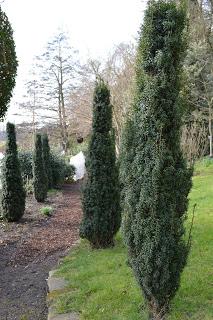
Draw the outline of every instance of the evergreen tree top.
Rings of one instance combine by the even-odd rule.
[[[180,62],[183,61],[183,56],[185,53],[186,41],[180,41],[180,38],[183,34],[183,26],[186,25],[186,14],[184,8],[182,7],[177,8],[175,1],[165,1],[162,0],[158,1],[150,1],[148,8],[147,8],[140,34],[136,67],[137,81],[137,86],[140,92],[144,90],[144,77],[151,76],[151,78],[156,75],[164,76],[166,74],[172,77],[180,74]]]
[[[48,136],[45,132],[42,136],[42,141],[45,146],[49,146],[49,141]]]
[[[94,92],[93,103],[93,130],[100,133],[104,133],[110,131],[112,124],[112,107],[110,103],[110,92],[106,83],[101,79],[102,80],[97,80]]]
[[[41,138],[43,150],[43,153],[44,161],[47,162],[49,161],[49,156],[50,152],[49,141],[48,136],[45,132],[45,134],[42,134]]]
[[[34,195],[37,201],[39,202],[43,202],[47,196],[47,190],[48,182],[45,167],[44,160],[43,147],[42,142],[42,138],[41,134],[36,134],[35,145],[34,153],[33,158],[33,169],[34,189]]]
[[[39,133],[37,133],[35,139],[34,155],[34,157],[42,158],[42,135]]]
[[[35,149],[36,151],[37,147],[42,147],[42,141],[41,134],[36,134],[35,145]]]
[[[15,125],[9,122],[8,122],[6,126],[7,137],[6,150],[6,154],[10,153],[13,152],[11,153],[17,152],[16,135],[15,129]]]
[[[181,87],[181,75],[183,59],[185,52],[186,43],[185,38],[186,13],[183,7],[179,6],[173,1],[166,2],[161,0],[159,1],[150,1],[144,19],[144,23],[142,27],[139,42],[136,66],[136,85],[137,83],[134,109],[138,109],[141,118],[137,121],[143,123],[145,137],[147,137],[146,132],[149,132],[151,126],[153,135],[157,140],[157,135],[160,140],[164,139],[171,147],[177,149],[177,144],[179,144],[180,134],[179,128],[181,121],[181,107],[179,98],[179,94]]]

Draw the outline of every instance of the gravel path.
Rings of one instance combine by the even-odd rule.
[[[79,184],[64,186],[62,195],[52,197],[48,204],[52,204],[55,210],[53,216],[49,218],[45,218],[38,214],[39,208],[35,209],[37,204],[32,199],[28,207],[28,212],[19,223],[15,223],[7,225],[0,223],[0,320],[42,320],[47,319],[47,309],[46,302],[47,286],[46,281],[49,271],[54,268],[60,258],[66,255],[71,246],[78,238],[78,229],[81,216],[81,212]],[[34,208],[36,213],[32,214],[30,209]]]

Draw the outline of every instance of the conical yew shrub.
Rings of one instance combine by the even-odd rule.
[[[35,199],[39,202],[44,202],[47,196],[48,185],[48,181],[45,169],[43,156],[43,152],[41,135],[37,133],[35,141],[35,147],[33,157],[33,177],[34,193]]]
[[[1,169],[2,175],[2,196],[1,200],[2,204],[2,213],[4,218],[8,221],[17,221],[23,216],[25,209],[25,192],[23,186],[23,184],[20,167],[17,150],[16,138],[15,127],[13,123],[7,123],[7,129],[6,127],[7,137],[5,157],[3,161],[3,165]]]
[[[85,185],[83,189],[83,219],[81,224],[80,233],[81,237],[88,239],[94,248],[105,248],[113,245],[113,239],[120,226],[120,200],[119,191],[118,170],[116,162],[114,133],[112,127],[112,107],[110,101],[110,93],[106,84],[100,79],[96,84],[94,93],[93,110],[93,117],[92,134],[89,146],[88,155],[86,163],[88,177]]]
[[[48,182],[48,189],[51,189],[53,186],[53,180],[52,173],[51,160],[50,149],[48,136],[47,134],[43,134],[42,137],[42,148],[43,156],[44,166]]]
[[[181,86],[181,70],[183,57],[185,49],[184,32],[186,20],[184,10],[171,1],[150,1],[147,8],[140,36],[136,70],[136,94],[132,114],[125,127],[121,156],[121,180],[123,188],[122,194],[123,212],[123,231],[129,254],[129,261],[146,300],[150,315],[150,319],[161,320],[165,318],[171,300],[174,296],[180,284],[180,275],[186,263],[189,249],[184,240],[184,222],[186,215],[188,202],[187,197],[191,187],[191,180],[192,170],[188,169],[180,148],[180,136],[182,109],[179,98],[179,94]]]

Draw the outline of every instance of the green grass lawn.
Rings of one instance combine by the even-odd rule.
[[[58,313],[65,313],[71,311],[76,311],[81,313],[81,319],[94,320],[143,320],[147,319],[144,303],[139,289],[130,269],[126,263],[126,250],[122,242],[121,236],[119,234],[116,240],[116,246],[112,249],[99,250],[97,251],[91,250],[87,242],[82,241],[79,247],[73,251],[69,256],[65,258],[59,268],[59,274],[69,281],[69,287],[58,295],[54,296],[54,301],[57,307]],[[205,161],[197,164],[193,181],[193,188],[190,196],[189,219],[186,226],[188,231],[192,215],[193,204],[197,203],[194,222],[193,233],[192,248],[188,263],[182,275],[181,287],[173,301],[169,320],[179,319],[208,320],[213,319],[213,162]]]

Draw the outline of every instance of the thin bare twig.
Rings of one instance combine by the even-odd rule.
[[[187,247],[190,248],[191,246],[192,231],[194,223],[195,211],[197,204],[196,202],[193,207],[192,219],[190,227],[188,240]]]

